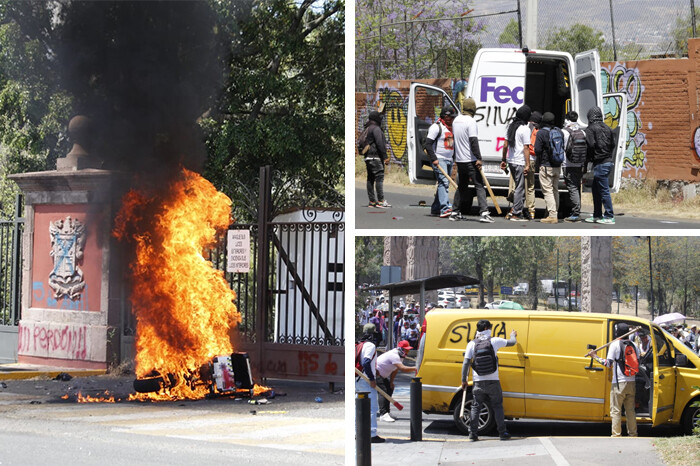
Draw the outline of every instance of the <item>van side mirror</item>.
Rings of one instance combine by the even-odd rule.
[[[675,360],[675,366],[686,366],[688,363],[688,359],[686,355],[680,353],[676,353]]]

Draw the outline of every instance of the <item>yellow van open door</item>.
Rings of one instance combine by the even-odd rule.
[[[674,366],[674,359],[673,348],[661,331],[657,328],[653,328],[653,345],[654,353],[653,388],[652,425],[655,426],[665,423],[673,416],[673,411],[675,399],[676,375],[676,370]]]

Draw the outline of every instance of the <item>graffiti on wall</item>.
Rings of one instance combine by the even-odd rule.
[[[39,355],[67,359],[76,359],[83,360],[87,359],[87,326],[81,326],[40,324],[30,325],[20,323],[18,331],[18,354]]]
[[[406,120],[408,100],[408,95],[402,95],[399,90],[385,85],[378,90],[378,98],[385,105],[384,110],[384,118],[386,127],[388,146],[388,150],[395,160],[402,161],[406,152],[406,144],[407,140],[406,127]]]
[[[644,89],[639,70],[635,68],[628,68],[622,63],[617,63],[601,68],[601,73],[603,92],[621,92],[627,95],[627,137],[626,148],[623,161],[623,171],[632,170],[637,174],[639,170],[646,170],[646,152],[642,147],[647,143],[645,134],[642,130],[641,107]],[[619,101],[615,99],[605,99],[604,105],[605,121],[610,125],[612,121],[616,125],[619,120],[619,116],[622,111]]]
[[[88,285],[86,284],[78,298],[74,300],[66,299],[65,297],[61,299],[57,299],[53,297],[51,289],[47,289],[44,284],[44,282],[36,281],[32,283],[32,307],[41,307],[53,309],[59,309],[77,311],[87,311],[88,295]]]

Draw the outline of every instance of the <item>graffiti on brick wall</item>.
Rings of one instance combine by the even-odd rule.
[[[384,110],[385,115],[384,118],[386,127],[388,146],[388,150],[395,161],[402,161],[406,152],[407,135],[406,132],[406,121],[408,101],[408,95],[403,95],[399,90],[386,85],[378,90],[378,94],[379,100],[385,105]]]
[[[623,63],[616,63],[607,68],[603,67],[601,73],[603,92],[624,92],[627,97],[627,140],[623,163],[623,171],[632,170],[636,173],[641,169],[646,169],[646,151],[642,149],[646,142],[646,135],[642,130],[641,107],[644,89],[638,68],[627,68]],[[606,123],[617,125],[621,111],[619,102],[615,99],[605,99],[604,110]]]

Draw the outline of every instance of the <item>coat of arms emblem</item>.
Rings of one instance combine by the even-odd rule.
[[[83,272],[77,263],[83,260],[85,240],[85,226],[78,220],[68,216],[64,219],[49,223],[49,230],[51,241],[51,248],[50,255],[53,259],[54,266],[49,276],[49,285],[54,291],[54,298],[59,299],[65,296],[73,300],[78,299],[85,286]]]

